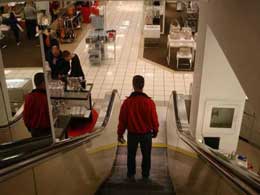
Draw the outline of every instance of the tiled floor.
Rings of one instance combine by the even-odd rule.
[[[106,23],[107,29],[117,29],[116,54],[116,59],[107,59],[100,65],[91,65],[88,60],[88,45],[85,44],[85,38],[83,38],[74,52],[78,54],[81,60],[82,66],[87,78],[87,82],[94,83],[94,87],[92,93],[93,99],[103,99],[106,93],[111,91],[113,89],[118,89],[121,99],[125,99],[125,97],[129,95],[132,90],[132,78],[136,73],[144,76],[146,81],[144,91],[157,102],[167,102],[169,98],[171,91],[175,89],[180,93],[188,94],[193,77],[193,73],[177,73],[164,67],[148,61],[138,56],[142,56],[143,49],[142,46],[142,29],[143,3],[140,1],[124,1],[123,3],[119,1],[111,1],[107,3],[106,12]],[[9,78],[32,78],[35,72],[40,71],[40,68],[11,68],[6,70],[6,76]],[[110,53],[114,53],[111,49]]]
[[[88,60],[87,46],[83,40],[75,51],[79,56],[83,65],[83,69],[87,76],[87,82],[94,82],[94,87],[92,93],[93,99],[102,99],[106,93],[114,89],[118,90],[122,100],[132,91],[132,77],[136,74],[144,75],[146,83],[144,91],[156,101],[168,101],[171,91],[175,89],[182,93],[188,94],[193,77],[192,73],[177,73],[163,67],[152,62],[150,62],[140,57],[142,52],[142,31],[143,3],[140,1],[124,1],[124,3],[116,1],[110,1],[107,5],[106,19],[107,29],[117,29],[116,54],[116,59],[105,60],[101,65],[91,65]]]

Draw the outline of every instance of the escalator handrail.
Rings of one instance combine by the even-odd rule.
[[[240,167],[233,167],[227,163],[225,163],[218,157],[212,152],[210,151],[209,147],[202,145],[195,141],[194,137],[190,135],[187,131],[183,129],[179,116],[177,102],[177,95],[176,91],[173,91],[172,94],[173,98],[173,102],[177,127],[177,133],[180,139],[183,141],[193,149],[197,154],[208,162],[219,171],[228,179],[234,183],[237,187],[248,194],[258,194],[260,191],[260,180],[256,179],[252,174],[248,173],[247,175],[243,174],[242,170],[240,171],[237,169]]]
[[[13,120],[7,122],[7,124],[1,125],[0,124],[0,129],[2,129],[7,128],[12,126],[22,119],[23,117],[23,104],[20,109],[19,109],[17,113],[13,118]]]
[[[111,116],[111,114],[113,107],[115,98],[118,93],[117,90],[113,90],[112,93],[104,121],[108,121],[102,124],[101,128],[97,129],[95,132],[84,135],[71,139],[64,140],[58,143],[53,144],[42,149],[37,150],[28,154],[21,154],[16,157],[17,159],[12,163],[8,164],[0,170],[0,181],[5,179],[13,175],[14,172],[21,169],[25,167],[27,167],[36,163],[43,159],[47,158],[54,155],[58,153],[67,151],[79,146],[80,145],[88,142],[94,138],[100,135],[104,130]]]

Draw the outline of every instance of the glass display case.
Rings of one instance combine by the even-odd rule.
[[[67,82],[63,82],[59,80],[53,80],[49,82],[49,90],[52,108],[53,121],[55,134],[56,138],[61,139],[68,138],[68,132],[73,124],[74,123],[86,123],[91,120],[92,114],[92,106],[91,91],[94,84],[87,84],[86,89],[82,88],[81,84],[81,80],[73,77],[71,78],[67,78]]]

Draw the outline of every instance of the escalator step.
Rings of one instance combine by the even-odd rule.
[[[127,147],[118,147],[117,155],[113,169],[113,173],[111,177],[101,186],[96,195],[118,195],[116,194],[125,195],[157,195],[164,195],[175,194],[168,171],[166,155],[166,150],[163,148],[153,148],[152,153],[152,166],[150,174],[151,181],[146,182],[141,179],[141,159],[142,159],[140,150],[138,150],[136,158],[136,181],[134,182],[126,179],[127,167]]]

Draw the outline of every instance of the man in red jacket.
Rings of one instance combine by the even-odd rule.
[[[48,105],[46,91],[44,77],[44,73],[36,73],[34,77],[34,81],[36,88],[30,93],[25,97],[23,116],[24,122],[26,126],[30,132],[32,136],[32,137],[36,137],[45,136],[51,134],[51,129],[50,122]]]
[[[133,85],[134,91],[124,102],[121,108],[119,119],[118,130],[118,141],[122,143],[124,142],[123,134],[127,128],[128,133],[127,138],[127,151],[128,149],[127,164],[128,170],[127,175],[129,179],[134,179],[136,171],[136,162],[135,158],[139,142],[143,158],[142,161],[142,173],[143,179],[148,179],[150,171],[151,163],[151,158],[152,138],[155,138],[157,135],[159,126],[156,108],[155,104],[151,98],[146,95],[143,91],[144,83],[144,79],[141,75],[136,75],[133,79]]]

